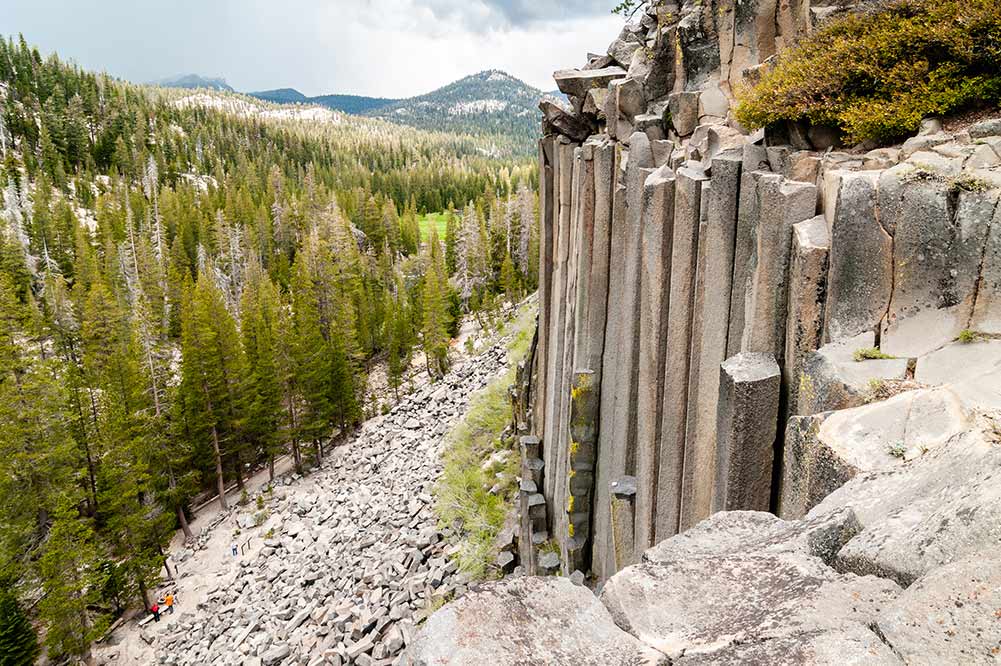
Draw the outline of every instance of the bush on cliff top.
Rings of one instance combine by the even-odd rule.
[[[884,143],[914,133],[923,117],[953,113],[978,103],[997,104],[1001,99],[1001,3],[997,0],[890,0],[878,9],[836,18],[781,57],[774,69],[765,73],[757,85],[742,92],[736,114],[739,121],[752,129],[783,121],[808,121],[812,124],[839,127],[849,143],[870,139]]]

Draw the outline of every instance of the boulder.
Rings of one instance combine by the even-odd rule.
[[[604,68],[588,70],[569,69],[556,71],[553,76],[559,90],[565,94],[583,99],[589,90],[595,88],[605,88],[612,81],[626,76],[626,70],[617,66],[609,66]]]
[[[889,577],[905,586],[941,565],[995,551],[1001,538],[1001,451],[991,425],[978,423],[974,428],[958,434],[911,461],[857,476],[826,498],[807,515],[812,519],[847,507],[855,513],[863,529],[840,549],[834,563],[839,570]]]
[[[875,335],[871,330],[852,337],[839,340],[828,344],[815,351],[806,353],[798,376],[790,377],[796,384],[796,398],[795,413],[806,415],[827,411],[846,409],[864,404],[871,395],[875,386],[884,381],[902,381],[907,377],[908,363],[907,358],[871,359],[856,362],[854,356],[857,351],[875,347]]]
[[[742,512],[735,514],[716,514],[705,523],[729,522],[723,529],[704,528],[694,535],[680,535],[660,544],[652,554],[648,552],[643,563],[626,568],[608,580],[600,596],[618,625],[672,659],[709,655],[743,645],[782,640],[790,651],[796,643],[814,641],[819,634],[867,627],[900,592],[896,584],[879,578],[837,573],[816,557],[795,548],[781,549],[782,539],[759,548],[745,542],[748,535],[761,533],[762,524],[770,521],[758,513]],[[731,529],[736,529],[736,538],[727,537]],[[677,544],[680,553],[671,552]]]
[[[629,23],[624,26],[617,39],[610,44],[607,50],[608,56],[616,63],[624,67],[628,67],[632,60],[634,52],[645,44],[646,31],[641,25],[633,23]]]
[[[978,556],[942,566],[920,578],[882,611],[877,622],[878,630],[906,663],[995,663],[1001,650],[998,639],[998,626],[1001,620],[1001,558],[996,551],[992,556]]]
[[[561,106],[549,100],[543,100],[539,106],[544,116],[544,121],[550,130],[563,135],[575,141],[582,142],[592,133],[592,126],[581,118],[572,114]]]
[[[994,118],[976,123],[968,128],[970,136],[974,139],[980,139],[995,136],[1001,136],[1001,118]]]
[[[408,656],[416,666],[436,666],[476,664],[494,664],[499,666],[535,663],[542,657],[550,664],[568,663],[601,666],[619,664],[623,666],[664,663],[663,657],[615,625],[608,611],[586,587],[578,586],[565,577],[532,578],[520,577],[484,585],[474,593],[453,602],[431,615],[409,647]]]

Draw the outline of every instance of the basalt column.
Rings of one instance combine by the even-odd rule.
[[[642,235],[639,334],[639,356],[636,439],[636,495],[634,537],[640,550],[652,540],[657,494],[657,467],[661,433],[661,419],[664,388],[664,368],[667,343],[669,300],[671,289],[671,265],[675,203],[675,174],[669,167],[663,166],[647,175],[643,187],[641,210]]]
[[[552,503],[554,536],[564,549],[560,562],[567,563],[565,548],[568,536],[566,506],[566,488],[567,452],[570,442],[569,427],[571,390],[574,377],[573,366],[577,305],[576,293],[578,273],[580,233],[580,198],[578,190],[582,183],[583,159],[581,149],[570,142],[560,146],[561,176],[560,190],[561,200],[561,225],[567,225],[567,242],[565,246],[565,274],[564,289],[562,294],[564,313],[562,336],[562,354],[561,373],[556,376],[557,405],[556,424],[551,442],[556,477],[553,490]]]
[[[666,357],[655,529],[656,539],[663,539],[687,528],[708,514],[712,481],[704,478],[713,468],[712,459],[701,459],[701,453],[686,441],[691,330],[700,219],[702,186],[708,180],[704,171],[695,162],[678,169],[676,188]],[[639,547],[646,547],[653,544],[638,541]]]
[[[702,203],[703,219],[700,225],[691,339],[691,356],[687,416],[686,449],[692,452],[691,460],[715,462],[717,404],[719,393],[719,366],[726,359],[737,223],[738,195],[741,177],[742,154],[739,150],[716,156],[711,163],[711,181],[703,188]],[[711,470],[707,470],[703,479],[710,478]]]
[[[605,579],[617,571],[612,535],[610,508],[610,484],[626,474],[626,469],[632,469],[634,464],[629,447],[613,447],[613,423],[616,410],[627,409],[627,396],[620,395],[617,388],[623,368],[619,360],[623,358],[626,337],[634,334],[636,312],[630,310],[636,303],[626,297],[631,292],[626,285],[626,251],[627,247],[625,165],[629,153],[618,143],[609,143],[609,163],[598,159],[595,166],[597,183],[602,177],[602,171],[606,166],[612,170],[607,175],[610,183],[609,256],[609,275],[599,409],[600,418],[594,494],[592,548],[592,570],[599,579]],[[602,209],[599,204],[601,187],[596,187],[596,210]]]
[[[572,177],[572,157],[573,145],[564,137],[558,137],[555,142],[553,156],[553,186],[554,194],[553,217],[553,244],[552,249],[553,267],[548,305],[547,324],[549,328],[547,350],[547,378],[546,403],[544,420],[543,457],[545,469],[555,472],[557,465],[558,438],[561,430],[559,421],[563,399],[561,390],[564,374],[564,359],[566,347],[567,281],[567,263],[569,256],[570,232],[570,192]],[[555,525],[555,508],[553,504],[558,477],[557,473],[546,473],[544,477],[544,489],[551,526]]]

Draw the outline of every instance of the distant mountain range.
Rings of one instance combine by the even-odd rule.
[[[251,97],[278,104],[315,104],[346,113],[371,117],[421,129],[478,135],[501,135],[512,138],[528,152],[532,150],[538,133],[541,114],[538,108],[539,101],[545,97],[563,98],[558,92],[545,93],[500,70],[487,70],[461,79],[424,95],[402,99],[335,94],[310,97],[291,87],[245,93]],[[223,79],[202,77],[192,74],[158,82],[162,86],[233,91]]]
[[[360,115],[398,101],[397,99],[335,94],[309,97],[292,88],[283,88],[279,89],[247,93],[249,96],[274,103],[285,104],[318,104],[331,109],[353,114]]]
[[[222,78],[215,78],[205,77],[195,74],[186,74],[162,79],[152,84],[167,87],[193,89],[202,88],[230,92],[237,92]]]

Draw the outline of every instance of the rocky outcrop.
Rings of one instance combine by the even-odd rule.
[[[1001,263],[1001,121],[989,120],[950,134],[935,120],[898,148],[836,150],[837,133],[794,124],[748,135],[732,118],[733,93],[785,46],[856,3],[825,0],[654,2],[607,49],[582,68],[556,74],[573,107],[563,111],[593,131],[587,137],[549,125],[540,145],[541,233],[539,346],[533,358],[530,431],[538,462],[531,472],[545,481],[532,497],[532,550],[517,573],[557,573],[592,580],[615,625],[674,664],[992,663],[1001,648],[979,612],[990,604],[1001,521],[1001,452],[995,415],[1001,407]],[[567,663],[629,663],[631,652],[606,661],[592,659],[587,637],[573,636],[558,653]],[[422,647],[417,658],[477,642],[477,632],[438,630],[435,651]],[[542,641],[560,621],[573,625],[574,607],[547,607],[548,621],[519,633]],[[545,656],[519,645],[519,653],[498,651],[498,663],[519,663],[520,655]],[[949,601],[974,607],[946,617]],[[969,563],[978,556],[991,563],[978,572]]]
[[[637,23],[628,25],[602,57],[577,70],[557,71],[556,80],[571,101],[572,131],[550,124],[540,150],[542,209],[540,345],[535,359],[530,432],[539,438],[547,524],[535,527],[560,545],[561,572],[589,571],[604,581],[620,568],[612,526],[612,481],[634,477],[632,553],[698,524],[715,509],[764,509],[800,515],[860,469],[819,444],[806,421],[797,421],[786,457],[787,419],[857,407],[907,389],[948,384],[963,403],[981,410],[1000,406],[991,336],[1001,335],[993,264],[1001,216],[1001,139],[988,134],[996,124],[983,122],[970,132],[947,134],[934,124],[896,150],[813,153],[820,129],[744,135],[731,116],[732,91],[777,51],[850,3],[732,3],[718,0],[696,3],[653,2]],[[743,392],[726,368],[739,354],[767,354],[776,369],[774,390]],[[575,440],[572,401],[581,372],[588,377],[587,443]],[[943,360],[961,354],[960,337],[987,354],[983,373]],[[906,399],[886,407],[890,412],[908,408]],[[661,62],[660,55],[675,50],[677,59]],[[601,96],[603,108],[584,102]]]
[[[574,663],[585,653],[591,663],[640,665],[662,663],[662,655],[618,627],[605,607],[588,589],[561,576],[543,579],[515,578],[485,585],[475,593],[447,606],[427,621],[410,652],[414,666],[465,666],[471,664],[504,663]]]
[[[540,660],[547,663],[602,664],[646,663],[636,655],[660,655],[667,664],[868,664],[995,663],[999,649],[997,634],[1001,563],[995,550],[1001,537],[1001,442],[996,423],[982,419],[923,455],[860,474],[799,520],[784,520],[763,511],[723,511],[644,552],[640,563],[624,568],[606,581],[596,599],[562,578],[517,578],[476,592],[432,616],[410,655],[419,663],[458,663],[434,655],[484,655],[480,648],[490,648],[491,663],[514,664]],[[594,642],[597,636],[620,648],[612,654]],[[590,622],[590,632],[579,632],[580,621]],[[594,608],[598,599],[608,612]]]

